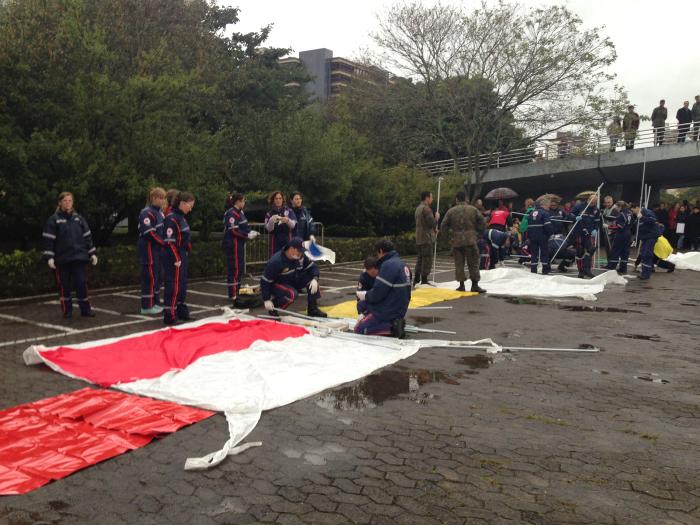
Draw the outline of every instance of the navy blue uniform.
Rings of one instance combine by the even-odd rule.
[[[176,208],[165,217],[164,224],[164,237],[165,247],[163,253],[164,280],[165,284],[164,301],[164,323],[169,324],[175,323],[176,319],[187,320],[189,316],[189,311],[185,302],[186,298],[189,254],[191,250],[191,234],[189,225],[184,214],[180,209]],[[179,267],[174,264],[180,262]]]
[[[367,315],[355,325],[354,332],[367,335],[387,335],[391,333],[391,328],[394,321],[405,318],[411,295],[411,273],[408,267],[401,259],[396,251],[391,251],[380,258],[378,262],[379,272],[374,285],[367,293],[365,297],[365,302],[367,306]]]
[[[484,270],[496,268],[496,264],[505,260],[506,252],[506,245],[510,238],[508,233],[493,228],[487,230],[477,242],[480,253],[480,269]]]
[[[306,207],[302,206],[299,208],[293,208],[292,210],[295,215],[297,221],[292,234],[293,237],[298,237],[304,240],[309,240],[311,236],[316,234],[316,229],[310,212]]]
[[[141,268],[141,308],[148,309],[160,304],[161,270],[161,256],[164,245],[163,236],[163,225],[164,217],[160,209],[151,205],[140,211],[138,224],[139,238],[137,244],[138,255]]]
[[[308,293],[308,305],[314,304],[320,296],[320,288],[314,295],[308,290],[311,280],[319,278],[320,273],[316,264],[305,255],[298,259],[291,259],[287,257],[284,250],[274,254],[267,263],[260,282],[263,301],[272,300],[275,307],[285,309],[289,307],[298,296],[299,291],[306,289]]]
[[[568,243],[564,244],[565,238],[565,234],[555,234],[549,237],[548,244],[550,261],[554,262],[556,254],[556,259],[560,260],[560,267],[559,265],[560,272],[567,264],[571,264],[575,259],[575,250]]]
[[[538,263],[541,259],[542,265],[542,273],[547,275],[550,271],[549,238],[552,233],[552,224],[549,213],[543,208],[538,206],[528,214],[528,233],[529,247],[531,256],[530,263],[530,268],[532,273],[537,273]]]
[[[660,235],[655,214],[649,209],[643,208],[641,211],[641,217],[638,217],[639,225],[638,239],[642,242],[640,250],[641,266],[642,266],[640,279],[649,279],[653,268],[654,253],[653,252],[656,241]]]
[[[583,212],[587,205],[587,201],[579,201],[573,208],[569,218],[575,221],[572,234],[576,251],[576,260],[579,276],[590,274],[592,265],[592,256],[596,250],[593,240],[593,232],[597,230],[600,224],[600,212],[598,208],[594,206],[588,206],[587,211]],[[581,217],[577,222],[575,218],[580,216]]]
[[[225,212],[223,221],[224,223],[224,231],[223,246],[227,262],[227,287],[229,300],[237,297],[240,287],[240,282],[242,277],[245,273],[245,243],[249,240],[250,227],[247,219],[243,211],[233,207]]]
[[[43,232],[43,258],[47,261],[53,258],[56,265],[55,276],[59,291],[61,309],[64,315],[70,316],[72,311],[72,292],[74,288],[82,315],[88,315],[91,311],[88,295],[86,272],[86,264],[92,255],[96,255],[96,249],[93,244],[90,228],[86,220],[76,212],[66,213],[62,211],[58,211],[47,220]]]
[[[561,207],[556,209],[549,211],[551,223],[551,229],[552,235],[557,235],[565,233],[566,225],[566,215]]]
[[[294,237],[293,233],[297,223],[297,219],[295,213],[287,206],[280,208],[274,208],[267,212],[265,219],[265,228],[271,234],[270,245],[270,256],[283,249],[288,241]],[[280,217],[287,217],[289,221],[288,225],[272,218],[276,216]]]
[[[615,217],[612,225],[610,225],[610,230],[616,232],[611,236],[613,240],[611,250],[606,268],[609,269],[617,269],[619,264],[619,273],[624,274],[627,272],[627,265],[629,261],[631,234],[633,219],[632,212],[628,209],[624,209]]]
[[[360,275],[357,286],[357,291],[368,291],[372,289],[376,280],[376,278],[369,275],[365,269]],[[357,308],[358,314],[364,314],[368,313],[368,309],[367,304],[365,300],[358,300],[357,304]]]

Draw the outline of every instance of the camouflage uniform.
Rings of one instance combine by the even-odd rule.
[[[664,140],[666,120],[667,119],[668,111],[666,107],[658,106],[653,111],[651,116],[652,124],[654,129],[655,139],[655,145],[662,145]]]
[[[432,209],[422,201],[415,211],[416,233],[417,257],[416,265],[414,275],[414,281],[426,283],[428,276],[432,269],[433,261],[433,244],[436,239],[436,228],[437,224]]]
[[[623,121],[623,127],[626,149],[633,149],[635,140],[637,135],[637,131],[639,127],[640,121],[640,117],[636,112],[632,111],[628,111],[625,115]]]
[[[448,210],[441,225],[443,230],[450,230],[450,242],[455,263],[455,273],[457,281],[461,283],[467,280],[464,270],[465,258],[469,271],[469,275],[473,285],[480,280],[479,265],[479,252],[477,246],[477,239],[485,231],[486,223],[484,218],[475,207],[464,203],[459,203]]]

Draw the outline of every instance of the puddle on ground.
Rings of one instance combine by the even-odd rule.
[[[355,385],[339,388],[323,394],[316,399],[316,404],[321,407],[333,410],[346,410],[370,408],[374,408],[387,400],[395,398],[403,394],[409,394],[411,400],[421,403],[428,399],[435,399],[440,398],[431,394],[419,393],[420,386],[428,383],[439,382],[458,386],[459,382],[444,372],[431,370],[385,370],[368,376]]]
[[[692,307],[696,307],[699,305],[692,303],[681,302],[680,305],[685,306]]]
[[[464,356],[457,360],[457,363],[467,365],[471,370],[480,369],[484,369],[488,368],[492,364],[494,360],[492,356],[487,355],[483,354],[473,354],[475,355]]]
[[[615,334],[615,338],[616,337],[628,338],[638,340],[646,340],[656,342],[660,342],[661,340],[659,336],[657,335],[632,334]]]
[[[693,326],[700,326],[700,323],[697,323],[690,320],[680,319],[663,319],[666,321],[681,323],[685,324],[689,324]]]
[[[523,305],[524,304],[529,305],[550,306],[550,307],[562,310],[580,312],[628,313],[642,313],[641,311],[616,307],[607,307],[588,305],[570,305],[530,298],[509,297],[505,297],[504,300],[511,304]],[[640,306],[651,306],[651,303],[635,303]]]
[[[636,379],[654,383],[667,384],[671,382],[667,380],[660,378],[659,374],[653,373],[645,373],[638,376],[632,376]]]

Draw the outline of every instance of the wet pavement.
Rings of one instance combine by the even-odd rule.
[[[453,309],[409,311],[408,321],[425,328],[456,331],[459,335],[438,337],[464,340],[490,337],[504,345],[603,349],[601,353],[563,354],[526,352],[494,355],[467,349],[427,349],[367,377],[263,414],[249,440],[264,443],[206,472],[184,472],[184,459],[218,449],[228,436],[224,417],[220,415],[25,495],[0,498],[0,523],[122,524],[365,523],[700,524],[700,354],[700,272],[655,273],[649,283],[633,279],[625,288],[610,286],[595,303],[578,300],[513,300],[479,295],[445,303]],[[63,323],[52,296],[22,304],[0,303],[0,409],[84,387],[43,367],[25,367],[20,354],[32,342],[55,345],[121,335],[160,327],[160,321],[138,316],[135,288],[93,294],[99,317]],[[225,287],[215,279],[193,284],[190,298],[196,318],[214,314],[225,301]],[[323,273],[333,279],[324,290],[324,305],[347,299],[360,263]],[[438,280],[452,280],[450,259],[440,258]]]

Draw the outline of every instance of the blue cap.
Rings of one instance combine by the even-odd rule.
[[[286,248],[295,248],[301,250],[303,250],[303,240],[298,237],[294,237],[288,241],[286,245]]]

